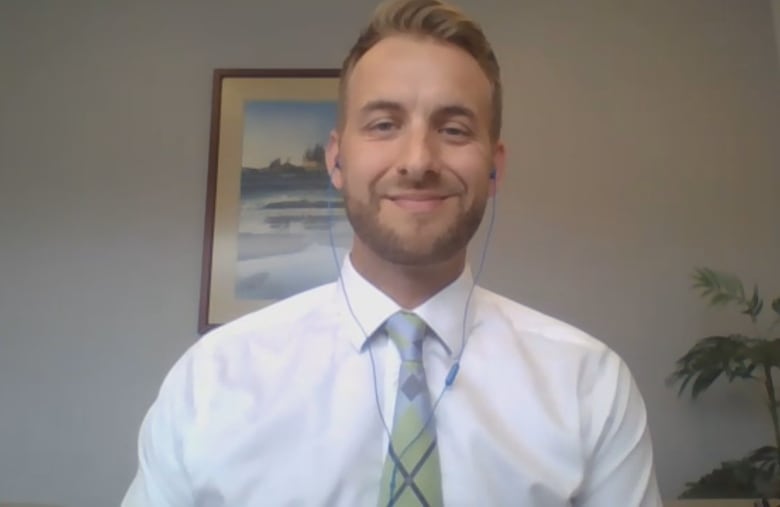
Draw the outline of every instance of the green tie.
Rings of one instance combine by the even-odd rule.
[[[439,457],[436,440],[435,423],[432,419],[431,402],[422,361],[422,345],[428,328],[424,321],[414,314],[401,311],[390,317],[385,324],[384,329],[400,351],[401,361],[391,440],[382,475],[379,506],[409,507],[414,506],[438,507],[443,506]]]

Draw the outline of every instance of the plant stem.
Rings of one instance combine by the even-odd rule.
[[[776,447],[776,451],[778,454],[778,463],[780,463],[780,423],[778,420],[777,403],[773,379],[771,370],[771,366],[767,363],[763,364],[765,376],[765,386],[768,393],[770,414],[772,418]]]

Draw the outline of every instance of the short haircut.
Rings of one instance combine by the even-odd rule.
[[[466,51],[476,60],[488,79],[492,87],[492,118],[490,126],[490,134],[493,141],[500,137],[502,118],[502,91],[498,61],[480,26],[457,8],[439,0],[387,0],[377,7],[368,25],[361,33],[342,65],[339,92],[339,125],[344,127],[348,82],[354,67],[363,55],[384,38],[395,35],[413,35],[451,44]]]

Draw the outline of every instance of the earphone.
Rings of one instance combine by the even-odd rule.
[[[395,453],[399,460],[425,431],[427,427],[432,421],[439,404],[447,390],[451,388],[460,370],[460,363],[467,343],[466,329],[471,299],[485,264],[487,249],[492,235],[496,212],[496,198],[494,194],[492,202],[491,213],[488,229],[483,246],[478,267],[464,305],[463,314],[461,345],[456,357],[445,378],[444,386],[432,405],[430,415],[419,432],[400,453]],[[332,222],[333,217],[330,197],[327,198],[329,219],[328,232],[330,244],[334,262],[338,275],[338,283],[351,317],[363,334],[367,343],[370,338],[355,314],[353,309],[341,275],[341,268],[338,258],[333,237]],[[371,363],[374,394],[377,411],[388,438],[390,448],[394,452],[391,432],[384,415],[379,397],[377,384],[376,365],[372,349],[369,345],[368,350]],[[393,469],[390,485],[390,497],[395,490],[395,482],[398,469],[396,464]],[[496,180],[496,170],[494,166],[489,175],[490,180]],[[335,169],[341,170],[340,162],[337,157],[334,164]],[[328,184],[328,192],[332,189],[334,185]]]

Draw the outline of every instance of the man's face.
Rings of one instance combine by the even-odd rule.
[[[332,133],[328,154],[333,184],[343,192],[347,214],[356,233],[356,247],[365,246],[385,260],[402,265],[421,265],[445,261],[465,252],[465,248],[481,222],[488,196],[494,191],[495,182],[489,179],[491,167],[503,170],[503,145],[490,140],[491,104],[491,85],[476,61],[462,49],[431,40],[398,35],[383,39],[359,60],[349,78],[342,131]],[[337,160],[341,170],[333,170]]]

